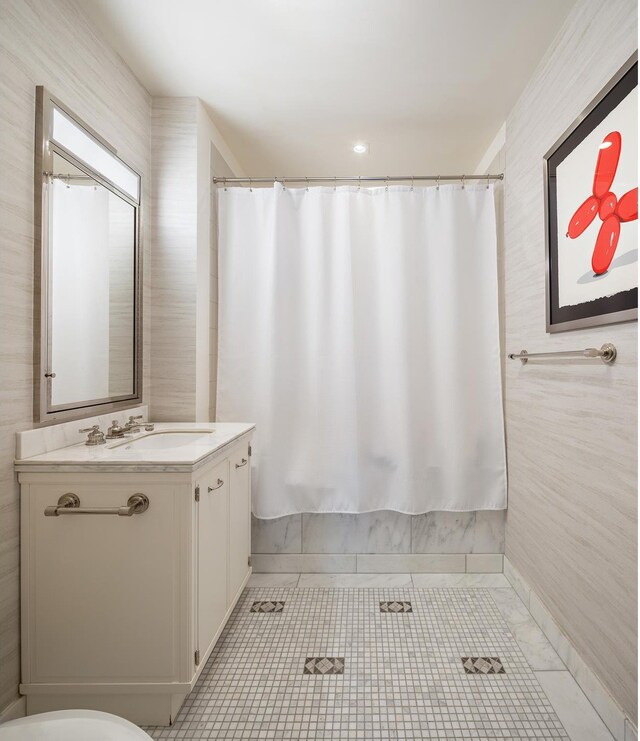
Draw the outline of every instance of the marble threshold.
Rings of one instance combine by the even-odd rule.
[[[637,741],[638,737],[637,729],[597,677],[595,673],[591,670],[567,637],[562,631],[552,615],[529,584],[504,555],[504,575],[517,595],[523,606],[530,615],[564,664],[566,668],[598,714],[616,741]],[[527,654],[523,647],[523,653]],[[545,689],[545,684],[541,682]]]

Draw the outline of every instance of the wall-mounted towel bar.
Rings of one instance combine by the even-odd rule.
[[[143,494],[135,494],[130,496],[125,506],[117,507],[100,507],[86,508],[80,507],[80,499],[76,494],[68,493],[60,497],[57,505],[47,506],[44,511],[45,516],[76,515],[105,515],[130,516],[144,512],[149,508],[149,499]]]
[[[616,360],[617,351],[614,345],[610,343],[604,343],[600,349],[594,348],[587,348],[582,350],[530,353],[523,349],[519,354],[512,353],[508,355],[509,359],[519,359],[524,366],[530,358],[579,358],[600,359],[605,363],[611,363]]]

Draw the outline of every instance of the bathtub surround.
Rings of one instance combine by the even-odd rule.
[[[598,362],[544,362],[522,366],[519,362],[506,361],[506,417],[508,448],[509,498],[506,533],[506,555],[540,599],[582,659],[634,723],[637,718],[637,322],[548,335],[545,331],[545,252],[542,162],[544,154],[637,48],[637,3],[633,0],[578,0],[508,119],[506,130],[505,220],[505,352],[559,350],[598,346],[611,341],[618,349],[618,359],[610,367]],[[614,734],[620,739],[619,723]]]
[[[257,517],[270,518],[299,513],[363,513],[384,510],[413,514],[435,511],[500,510],[506,508],[506,480],[499,349],[495,208],[492,184],[470,185],[362,187],[357,186],[290,188],[276,182],[271,188],[232,187],[219,189],[220,290],[218,420],[252,419],[257,425],[254,465],[253,511]]]
[[[119,154],[142,175],[143,243],[147,267],[151,247],[148,239],[149,211],[150,133],[151,97],[86,16],[82,3],[71,0],[48,0],[44,2],[3,1],[0,5],[0,97],[3,103],[0,124],[0,147],[3,159],[3,178],[0,184],[0,252],[2,259],[0,298],[4,326],[1,339],[2,375],[0,402],[2,408],[0,444],[0,535],[2,566],[0,584],[0,712],[17,698],[20,678],[19,575],[19,495],[13,467],[16,433],[33,427],[33,250],[34,228],[33,180],[35,107],[35,85],[44,85],[118,149]],[[149,271],[144,269],[144,394],[147,401],[149,389],[149,342],[148,323]]]
[[[209,421],[216,406],[211,404],[210,395],[215,389],[215,353],[213,349],[217,343],[217,269],[214,264],[217,260],[212,176],[241,173],[240,167],[197,98],[158,97],[153,99],[152,124],[152,237],[154,248],[152,255],[151,342],[151,373],[154,379],[150,400],[154,420]]]
[[[378,553],[415,554],[501,554],[504,550],[504,510],[469,512],[435,512],[412,516],[390,511],[359,514],[302,514],[267,520],[252,517],[252,553],[257,554],[374,554]]]
[[[252,547],[254,572],[354,573],[379,572],[407,573],[412,572],[484,573],[501,572],[504,543],[504,511],[484,511],[465,513],[434,512],[423,515],[411,516],[391,511],[357,514],[303,514],[268,520],[252,519]]]

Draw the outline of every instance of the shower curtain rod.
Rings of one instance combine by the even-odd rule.
[[[495,180],[503,180],[504,173],[476,175],[424,175],[380,176],[308,177],[258,177],[254,178],[244,177],[235,177],[231,178],[219,177],[213,177],[214,184],[233,184],[246,183],[250,184],[281,182],[279,183],[293,182],[302,183],[323,182],[327,183],[348,182],[366,182],[421,181],[463,181],[461,182],[476,180],[484,181]]]

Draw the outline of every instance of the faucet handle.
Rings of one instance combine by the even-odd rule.
[[[79,432],[82,433],[88,433],[88,437],[84,445],[92,446],[104,444],[106,442],[105,439],[104,433],[100,430],[99,425],[96,424],[89,428],[80,429]]]
[[[96,424],[89,428],[79,429],[80,434],[81,433],[90,433],[95,432],[100,430],[99,425]]]
[[[143,419],[143,415],[139,415],[135,416],[134,415],[130,415],[129,418],[129,423],[133,423],[136,421],[134,420]]]

